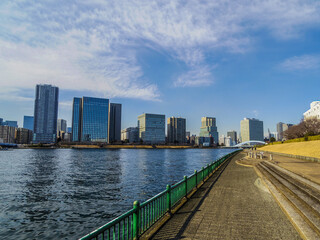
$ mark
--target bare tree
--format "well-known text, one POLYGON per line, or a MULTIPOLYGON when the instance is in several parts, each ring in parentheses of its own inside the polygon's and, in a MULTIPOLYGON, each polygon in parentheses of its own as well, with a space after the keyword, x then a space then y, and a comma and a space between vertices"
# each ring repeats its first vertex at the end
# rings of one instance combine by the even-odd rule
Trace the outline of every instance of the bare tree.
POLYGON ((284 132, 284 137, 287 139, 291 139, 305 137, 311 136, 318 135, 320 134, 320 119, 314 118, 309 118, 305 120, 300 120, 302 121, 298 124, 291 127, 285 131, 284 132))

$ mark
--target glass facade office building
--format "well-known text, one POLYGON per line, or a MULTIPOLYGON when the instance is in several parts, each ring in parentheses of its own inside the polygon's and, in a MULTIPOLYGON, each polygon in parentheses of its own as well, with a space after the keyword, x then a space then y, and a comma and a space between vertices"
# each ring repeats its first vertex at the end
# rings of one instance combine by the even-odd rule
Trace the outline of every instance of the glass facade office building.
POLYGON ((56 142, 57 125, 58 107, 58 103, 59 91, 58 87, 55 87, 51 85, 37 85, 36 88, 35 104, 34 111, 34 130, 33 143, 52 143, 56 142))
POLYGON ((72 130, 72 141, 79 142, 108 142, 108 124, 109 104, 109 100, 107 99, 87 97, 81 98, 74 98, 73 105, 72 130))
POLYGON ((18 128, 18 124, 17 121, 8 121, 8 120, 4 122, 3 121, 2 125, 7 126, 14 127, 18 128))
POLYGON ((74 98, 73 101, 73 105, 72 124, 72 131, 71 133, 72 137, 72 141, 76 142, 80 142, 81 140, 81 132, 82 108, 82 98, 74 98))
POLYGON ((165 115, 153 114, 143 114, 139 116, 138 117, 139 138, 145 143, 153 144, 158 143, 164 143, 165 141, 165 115))
POLYGON ((32 116, 24 116, 23 128, 28 129, 33 131, 34 123, 34 117, 32 116))

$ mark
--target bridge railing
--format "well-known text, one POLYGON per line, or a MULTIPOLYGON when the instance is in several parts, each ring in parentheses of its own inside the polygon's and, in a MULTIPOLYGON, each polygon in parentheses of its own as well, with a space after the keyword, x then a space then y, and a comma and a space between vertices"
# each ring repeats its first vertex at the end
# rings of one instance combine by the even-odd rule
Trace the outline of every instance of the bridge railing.
POLYGON ((166 190, 149 199, 141 204, 137 201, 135 201, 131 210, 118 217, 106 224, 81 238, 81 240, 97 239, 108 240, 122 240, 137 239, 157 222, 161 218, 167 213, 169 212, 184 198, 195 188, 202 182, 226 160, 241 150, 237 150, 228 154, 215 161, 198 171, 188 177, 186 176, 180 181, 172 186, 168 185, 167 186, 166 190))

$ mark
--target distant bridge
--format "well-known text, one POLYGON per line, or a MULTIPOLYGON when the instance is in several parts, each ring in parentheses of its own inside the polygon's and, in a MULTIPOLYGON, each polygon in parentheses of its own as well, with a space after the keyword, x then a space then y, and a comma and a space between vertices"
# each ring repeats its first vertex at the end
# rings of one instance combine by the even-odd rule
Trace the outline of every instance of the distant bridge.
POLYGON ((255 145, 266 145, 266 143, 262 141, 254 140, 250 140, 252 141, 248 141, 240 143, 232 147, 251 147, 255 145))

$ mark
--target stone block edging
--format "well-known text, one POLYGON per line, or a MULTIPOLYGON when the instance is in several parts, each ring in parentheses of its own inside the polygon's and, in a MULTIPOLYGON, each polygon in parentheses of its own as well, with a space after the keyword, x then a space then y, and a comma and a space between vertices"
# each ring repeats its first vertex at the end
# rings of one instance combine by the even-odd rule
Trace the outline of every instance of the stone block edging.
POLYGON ((270 154, 274 154, 286 157, 288 157, 304 160, 309 161, 316 162, 320 163, 320 158, 310 157, 306 156, 296 155, 289 154, 276 152, 267 151, 263 151, 270 154))

